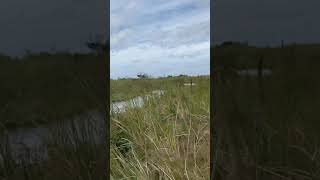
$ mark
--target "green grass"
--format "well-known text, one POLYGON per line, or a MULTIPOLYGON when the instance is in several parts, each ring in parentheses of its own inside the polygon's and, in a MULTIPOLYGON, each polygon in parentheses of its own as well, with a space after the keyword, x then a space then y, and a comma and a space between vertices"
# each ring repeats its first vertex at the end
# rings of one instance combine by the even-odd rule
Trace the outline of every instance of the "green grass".
POLYGON ((148 80, 120 80, 118 84, 123 83, 122 87, 130 86, 135 88, 136 92, 140 92, 160 89, 165 90, 165 94, 159 98, 146 100, 145 105, 141 108, 132 108, 121 114, 111 114, 111 179, 137 179, 141 180, 160 179, 209 179, 209 139, 210 135, 209 130, 209 108, 210 86, 209 77, 192 78, 196 85, 191 88, 188 86, 180 86, 184 82, 189 82, 190 78, 176 78, 146 79, 148 80), (137 86, 136 84, 143 84, 143 86, 137 86))
POLYGON ((115 102, 116 101, 120 101, 132 98, 152 91, 152 90, 156 90, 168 88, 175 86, 179 86, 177 85, 183 86, 183 83, 188 83, 191 79, 187 77, 168 77, 166 78, 162 77, 160 78, 154 78, 132 79, 134 78, 129 79, 111 80, 110 85, 110 89, 111 101, 115 102))

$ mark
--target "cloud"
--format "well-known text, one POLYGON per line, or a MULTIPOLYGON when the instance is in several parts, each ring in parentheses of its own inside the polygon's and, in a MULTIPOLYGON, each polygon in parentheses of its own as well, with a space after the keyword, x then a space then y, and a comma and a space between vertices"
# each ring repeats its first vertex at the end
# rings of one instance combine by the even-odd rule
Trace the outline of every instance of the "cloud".
POLYGON ((127 76, 131 77, 136 76, 137 73, 144 72, 156 76, 172 74, 209 74, 210 64, 209 60, 210 56, 208 52, 210 51, 210 41, 206 41, 206 42, 184 45, 169 48, 161 46, 156 46, 149 44, 140 44, 111 54, 111 77, 114 78, 121 76, 127 76), (196 67, 198 63, 203 71, 204 72, 200 72, 196 67), (171 71, 167 71, 168 68, 172 69, 171 71), (120 62, 115 61, 119 60, 120 62))
MULTIPOLYGON (((174 0, 170 1, 158 0, 151 1, 145 0, 132 1, 128 0, 124 1, 118 1, 112 0, 111 3, 111 64, 111 77, 134 76, 143 70, 155 75, 165 74, 183 71, 188 74, 196 72, 200 73, 197 68, 193 70, 188 67, 187 63, 194 62, 201 62, 205 61, 209 65, 209 59, 210 17, 209 0, 174 0), (170 66, 178 64, 180 65, 174 68, 170 66), (147 71, 145 67, 149 67, 147 71)), ((203 74, 209 73, 208 71, 209 67, 204 68, 198 68, 203 70, 203 74)))

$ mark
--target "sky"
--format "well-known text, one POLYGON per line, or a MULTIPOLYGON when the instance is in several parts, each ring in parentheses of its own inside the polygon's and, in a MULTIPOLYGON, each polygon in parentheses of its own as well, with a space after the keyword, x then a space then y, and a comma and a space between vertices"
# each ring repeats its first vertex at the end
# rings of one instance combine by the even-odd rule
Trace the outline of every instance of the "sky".
POLYGON ((246 0, 212 0, 211 4, 209 0, 110 0, 110 14, 106 7, 107 1, 101 0, 30 0, 26 1, 16 0, 0 0, 0 53, 4 53, 12 56, 24 54, 26 50, 37 51, 63 50, 78 51, 87 51, 85 44, 95 34, 103 34, 108 37, 109 29, 107 20, 110 16, 111 68, 111 77, 135 76, 138 72, 142 72, 154 75, 183 74, 209 74, 209 35, 214 43, 219 43, 230 40, 237 41, 247 41, 251 44, 264 45, 277 45, 283 40, 288 43, 293 42, 307 43, 320 42, 320 23, 318 23, 320 0, 303 1, 299 0, 270 0, 266 1, 246 0), (209 3, 211 7, 212 27, 209 27, 210 15, 209 3))
POLYGON ((120 0, 111 0, 110 5, 110 42, 111 52, 110 56, 111 60, 110 74, 111 78, 130 77, 135 77, 139 73, 146 73, 154 77, 172 75, 186 74, 191 75, 205 75, 210 73, 210 0, 120 0))
POLYGON ((248 41, 249 44, 258 45, 280 45, 282 39, 286 43, 315 43, 320 42, 320 25, 319 21, 320 13, 319 9, 320 5, 320 0, 310 0, 306 1, 300 0, 265 0, 261 1, 251 0, 214 0, 212 3, 212 39, 215 44, 230 40, 237 41, 248 41))
POLYGON ((98 34, 105 35, 107 31, 106 24, 108 18, 106 1, 96 0, 29 0, 25 1, 17 0, 1 0, 0 5, 0 53, 2 53, 13 56, 19 56, 24 54, 27 49, 33 52, 56 50, 57 51, 64 50, 75 51, 80 52, 88 50, 84 43, 94 37, 98 34))

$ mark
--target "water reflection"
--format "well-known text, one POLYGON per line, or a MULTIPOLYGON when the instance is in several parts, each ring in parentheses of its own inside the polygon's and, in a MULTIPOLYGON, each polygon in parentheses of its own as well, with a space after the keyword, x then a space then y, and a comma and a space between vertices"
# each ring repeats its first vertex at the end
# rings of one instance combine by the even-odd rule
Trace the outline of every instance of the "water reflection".
POLYGON ((2 145, 2 152, 3 156, 8 156, 18 164, 25 162, 31 163, 35 163, 40 162, 49 158, 48 152, 48 148, 50 144, 59 143, 54 141, 67 140, 64 142, 71 146, 73 145, 76 137, 81 137, 83 142, 90 142, 95 141, 92 143, 100 144, 104 142, 105 134, 105 118, 102 112, 94 111, 90 111, 84 115, 80 115, 72 119, 63 121, 59 123, 52 123, 44 125, 41 125, 37 127, 19 128, 12 130, 8 130, 0 137, 0 141, 2 145), (6 149, 7 151, 3 150, 6 149))
POLYGON ((121 101, 112 103, 110 111, 114 113, 119 113, 124 112, 126 108, 135 107, 142 107, 144 104, 144 98, 149 99, 147 98, 158 97, 164 94, 164 90, 155 90, 148 94, 144 96, 145 97, 139 96, 134 98, 126 101, 121 101))

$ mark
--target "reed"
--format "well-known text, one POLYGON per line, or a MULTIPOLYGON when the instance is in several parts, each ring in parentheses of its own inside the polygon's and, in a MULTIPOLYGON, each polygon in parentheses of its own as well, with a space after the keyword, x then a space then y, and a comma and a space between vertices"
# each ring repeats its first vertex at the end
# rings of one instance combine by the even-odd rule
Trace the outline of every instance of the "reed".
MULTIPOLYGON (((210 92, 209 85, 210 87, 209 77, 200 77, 193 80, 197 85, 190 92, 190 86, 183 86, 175 82, 181 81, 182 85, 185 80, 177 78, 171 82, 171 78, 158 80, 146 80, 147 83, 161 82, 161 89, 165 90, 165 94, 158 98, 145 99, 145 105, 141 108, 129 108, 124 113, 116 114, 112 114, 111 119, 111 179, 196 179, 208 179, 210 170, 209 155, 209 128, 210 124, 209 119, 210 107, 209 102, 210 92)), ((190 82, 186 78, 186 83, 190 82)))
POLYGON ((219 142, 211 150, 215 152, 215 179, 239 180, 256 179, 264 180, 281 179, 320 179, 318 148, 319 150, 318 115, 317 108, 320 104, 318 70, 320 66, 318 59, 319 55, 319 45, 291 45, 287 46, 270 48, 244 47, 213 48, 212 53, 216 61, 213 65, 217 70, 214 87, 216 111, 214 115, 214 131, 215 137, 213 142, 219 142), (272 70, 272 76, 232 76, 225 70, 229 68, 242 69, 253 68, 260 69, 267 68, 272 70), (260 61, 263 56, 263 65, 260 61))

